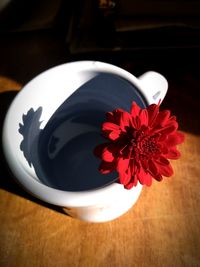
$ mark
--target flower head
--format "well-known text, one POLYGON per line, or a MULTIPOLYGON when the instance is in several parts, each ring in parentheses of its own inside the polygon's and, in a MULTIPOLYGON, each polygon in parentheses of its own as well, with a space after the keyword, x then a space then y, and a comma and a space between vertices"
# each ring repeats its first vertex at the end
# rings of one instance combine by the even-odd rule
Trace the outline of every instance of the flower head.
POLYGON ((158 111, 160 105, 153 104, 144 109, 142 109, 133 101, 130 113, 121 109, 117 109, 106 114, 106 121, 102 125, 102 130, 103 136, 109 141, 105 143, 97 146, 94 151, 95 155, 101 159, 102 161, 99 168, 99 171, 104 174, 109 173, 115 170, 119 173, 119 182, 124 185, 125 188, 129 189, 137 185, 138 181, 143 185, 150 186, 153 178, 160 182, 163 178, 163 176, 169 177, 173 174, 173 170, 168 159, 178 159, 181 153, 177 150, 176 146, 184 141, 184 135, 176 130, 179 128, 175 116, 171 116, 169 110, 158 111))

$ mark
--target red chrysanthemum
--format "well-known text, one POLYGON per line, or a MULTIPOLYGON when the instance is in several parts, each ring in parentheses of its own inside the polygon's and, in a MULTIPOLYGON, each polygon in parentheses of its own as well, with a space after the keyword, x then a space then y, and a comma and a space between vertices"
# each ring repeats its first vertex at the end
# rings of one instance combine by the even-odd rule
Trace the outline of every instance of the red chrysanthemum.
POLYGON ((124 185, 125 188, 129 189, 137 185, 138 180, 142 185, 146 185, 150 186, 152 182, 152 177, 158 181, 162 180, 164 176, 168 177, 173 174, 173 170, 168 159, 177 159, 180 157, 180 153, 175 146, 182 143, 184 139, 184 135, 176 130, 179 128, 175 116, 170 116, 170 111, 168 110, 159 111, 159 105, 153 104, 144 109, 142 109, 133 101, 130 113, 127 112, 121 109, 117 109, 112 112, 108 112, 106 121, 102 125, 102 135, 110 141, 100 145, 95 148, 94 152, 96 156, 102 159, 99 169, 100 172, 104 174, 109 173, 115 170, 119 173, 119 182, 124 185))

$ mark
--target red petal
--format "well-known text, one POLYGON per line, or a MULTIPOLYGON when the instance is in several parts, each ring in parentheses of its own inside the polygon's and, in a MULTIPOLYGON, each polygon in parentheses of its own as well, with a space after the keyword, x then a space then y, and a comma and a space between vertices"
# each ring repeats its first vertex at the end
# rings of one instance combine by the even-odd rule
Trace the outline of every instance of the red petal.
POLYGON ((116 168, 116 163, 114 162, 106 162, 102 161, 99 167, 99 171, 103 174, 106 174, 111 172, 115 170, 116 168))
POLYGON ((170 116, 170 112, 169 110, 166 110, 159 112, 156 119, 156 124, 158 124, 162 126, 166 126, 165 125, 168 121, 170 116))
POLYGON ((177 145, 183 142, 184 140, 184 136, 183 134, 179 132, 175 132, 175 133, 168 135, 168 136, 165 142, 166 145, 172 147, 177 145))
POLYGON ((136 102, 133 102, 131 108, 131 112, 130 112, 132 117, 134 117, 138 116, 141 109, 137 104, 136 102))
POLYGON ((120 174, 120 172, 125 172, 128 168, 130 159, 128 158, 121 158, 123 157, 119 158, 117 166, 117 170, 120 174))
POLYGON ((165 141, 166 140, 168 136, 164 134, 163 134, 159 136, 158 141, 161 142, 165 141))
POLYGON ((128 169, 125 174, 126 174, 126 178, 125 176, 126 185, 124 182, 124 186, 126 189, 130 189, 134 186, 136 186, 138 181, 137 180, 136 175, 132 175, 131 173, 131 169, 129 167, 128 169))
POLYGON ((140 169, 138 173, 137 174, 138 179, 141 184, 144 185, 144 184, 148 186, 150 186, 152 183, 152 179, 149 173, 145 172, 143 168, 141 166, 140 169))
POLYGON ((114 123, 118 125, 120 125, 120 121, 121 113, 124 111, 121 109, 117 109, 112 112, 107 112, 106 114, 106 118, 108 122, 110 122, 114 123))
POLYGON ((140 161, 143 169, 146 170, 148 169, 148 162, 145 158, 145 160, 141 159, 140 161))
POLYGON ((180 153, 176 148, 177 147, 171 147, 165 155, 166 158, 172 159, 176 159, 180 158, 181 154, 180 153))
POLYGON ((112 162, 114 159, 113 153, 112 152, 107 149, 109 148, 105 148, 102 154, 102 160, 108 162, 112 162))
POLYGON ((117 124, 110 122, 106 122, 102 124, 102 130, 105 131, 116 131, 120 130, 120 129, 119 125, 115 125, 117 124))
POLYGON ((148 165, 149 165, 149 169, 152 174, 155 175, 158 173, 158 169, 156 165, 153 161, 154 160, 149 160, 148 165))
POLYGON ((165 176, 168 177, 172 176, 173 174, 173 170, 170 164, 170 163, 167 165, 165 165, 157 164, 158 169, 159 167, 159 172, 160 174, 165 176))
POLYGON ((123 131, 126 131, 126 128, 129 127, 130 127, 132 119, 131 115, 127 112, 125 110, 121 115, 120 122, 120 126, 123 131))
POLYGON ((152 104, 148 106, 147 109, 149 121, 149 126, 153 126, 152 125, 156 118, 158 114, 159 110, 159 106, 160 105, 152 104))
POLYGON ((172 121, 176 121, 177 117, 176 119, 176 115, 175 117, 174 115, 170 117, 169 120, 172 121))
POLYGON ((145 181, 145 185, 150 186, 151 186, 152 182, 152 178, 150 174, 148 173, 146 176, 145 181))
POLYGON ((168 159, 162 156, 159 157, 159 158, 154 161, 161 165, 168 165, 169 163, 169 161, 167 160, 168 159))
POLYGON ((121 132, 117 132, 113 131, 114 132, 111 132, 108 136, 109 139, 113 141, 117 140, 119 137, 121 132))
POLYGON ((148 165, 149 163, 149 167, 148 171, 151 175, 152 177, 159 181, 163 180, 162 179, 162 176, 159 172, 159 170, 156 164, 151 160, 149 160, 148 165))
POLYGON ((139 116, 134 117, 132 118, 132 122, 133 128, 137 129, 138 131, 141 127, 141 121, 139 116))
POLYGON ((94 155, 100 158, 102 157, 103 150, 107 147, 109 143, 104 143, 102 144, 101 144, 96 147, 95 147, 94 151, 94 155))
POLYGON ((141 123, 141 125, 148 126, 148 113, 146 109, 142 109, 144 110, 141 110, 139 115, 141 123))
MULTIPOLYGON (((134 179, 131 179, 131 183, 130 181, 127 185, 123 186, 127 189, 131 189, 133 186, 137 186, 138 181, 135 175, 134 179)), ((133 177, 132 176, 132 178, 133 178, 133 177)))
POLYGON ((129 167, 129 159, 125 159, 121 158, 118 161, 117 168, 118 174, 119 172, 119 177, 120 183, 124 185, 128 184, 131 178, 131 176, 130 169, 128 169, 129 167))
POLYGON ((104 146, 104 149, 102 151, 102 160, 106 161, 107 162, 111 162, 115 160, 118 155, 120 148, 120 146, 118 144, 114 143, 110 143, 106 146, 104 146))
POLYGON ((112 140, 117 140, 115 139, 119 138, 121 131, 120 127, 118 126, 120 125, 117 125, 111 122, 106 122, 102 124, 102 131, 105 137, 106 137, 112 140))
POLYGON ((123 172, 119 173, 119 179, 120 183, 126 186, 130 181, 131 179, 131 175, 126 173, 127 172, 123 172))
POLYGON ((134 186, 136 186, 138 182, 137 175, 138 170, 138 166, 137 162, 134 161, 134 159, 130 159, 129 164, 128 172, 130 172, 130 176, 131 178, 128 184, 125 185, 126 190, 127 189, 131 189, 134 186))
POLYGON ((151 130, 155 133, 163 134, 166 135, 171 134, 176 131, 178 127, 178 123, 175 121, 171 122, 169 122, 171 123, 167 125, 158 129, 153 129, 151 130))

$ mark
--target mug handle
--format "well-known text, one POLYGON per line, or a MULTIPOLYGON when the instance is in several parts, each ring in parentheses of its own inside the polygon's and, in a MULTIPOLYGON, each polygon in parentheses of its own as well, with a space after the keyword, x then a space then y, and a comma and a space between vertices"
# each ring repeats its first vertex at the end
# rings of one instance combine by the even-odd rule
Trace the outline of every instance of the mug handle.
POLYGON ((167 92, 168 88, 168 83, 165 77, 159 73, 157 72, 151 71, 149 71, 138 77, 141 87, 144 91, 145 96, 149 99, 151 103, 150 104, 154 103, 158 104, 159 100, 160 101, 162 102, 167 92))

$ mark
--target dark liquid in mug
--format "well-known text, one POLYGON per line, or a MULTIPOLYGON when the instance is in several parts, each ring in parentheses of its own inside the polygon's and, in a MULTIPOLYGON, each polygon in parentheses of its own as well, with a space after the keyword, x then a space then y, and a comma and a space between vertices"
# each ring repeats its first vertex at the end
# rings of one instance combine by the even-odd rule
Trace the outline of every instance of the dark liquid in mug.
POLYGON ((106 73, 96 73, 94 77, 83 85, 67 99, 63 103, 56 111, 50 119, 45 127, 40 133, 38 143, 39 164, 35 168, 36 173, 42 182, 54 188, 67 191, 79 191, 90 190, 108 185, 117 179, 118 175, 116 172, 108 174, 101 174, 98 169, 101 160, 95 157, 93 153, 94 148, 100 144, 108 141, 101 136, 101 125, 105 120, 105 113, 113 110, 117 108, 121 108, 130 111, 132 101, 136 101, 142 108, 146 106, 145 100, 134 86, 127 81, 117 76, 106 73))

